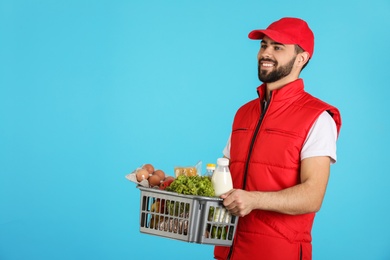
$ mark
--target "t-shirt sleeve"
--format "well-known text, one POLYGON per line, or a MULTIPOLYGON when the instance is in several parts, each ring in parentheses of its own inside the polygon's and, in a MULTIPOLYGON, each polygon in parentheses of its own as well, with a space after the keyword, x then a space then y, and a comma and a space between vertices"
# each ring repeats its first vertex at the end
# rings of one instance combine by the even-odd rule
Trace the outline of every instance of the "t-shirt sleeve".
POLYGON ((225 157, 230 159, 230 154, 231 138, 231 133, 227 141, 226 145, 223 150, 223 154, 225 157))
POLYGON ((313 125, 306 138, 305 142, 301 151, 301 160, 311 157, 320 156, 329 156, 331 159, 331 163, 334 164, 337 159, 336 152, 337 130, 335 122, 328 112, 325 111, 321 114, 313 125))

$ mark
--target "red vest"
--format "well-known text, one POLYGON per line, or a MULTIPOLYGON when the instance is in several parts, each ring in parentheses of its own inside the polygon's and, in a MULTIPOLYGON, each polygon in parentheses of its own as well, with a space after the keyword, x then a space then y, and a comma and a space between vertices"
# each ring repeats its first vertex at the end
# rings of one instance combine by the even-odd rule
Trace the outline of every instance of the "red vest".
MULTIPOLYGON (((234 188, 252 191, 278 191, 296 185, 300 183, 300 153, 307 135, 313 124, 322 112, 328 111, 335 121, 338 133, 342 124, 339 112, 336 108, 312 96, 304 91, 303 81, 299 79, 277 90, 272 91, 271 98, 266 112, 262 115, 263 109, 261 104, 265 93, 265 83, 258 88, 259 98, 247 103, 238 110, 234 119, 231 138, 230 163, 230 169, 233 179, 234 188)), ((229 259, 236 260, 249 259, 282 260, 295 259, 311 259, 311 230, 315 214, 290 215, 260 210, 255 210, 246 216, 239 219, 238 227, 232 247, 215 247, 215 259, 229 259)))

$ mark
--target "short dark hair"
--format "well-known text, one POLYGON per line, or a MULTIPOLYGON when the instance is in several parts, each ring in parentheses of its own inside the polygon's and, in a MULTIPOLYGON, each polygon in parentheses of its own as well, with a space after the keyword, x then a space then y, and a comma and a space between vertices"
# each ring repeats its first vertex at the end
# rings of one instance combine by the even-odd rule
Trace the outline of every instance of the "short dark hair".
MULTIPOLYGON (((295 44, 295 52, 298 54, 304 52, 304 51, 299 45, 295 44)), ((302 68, 301 71, 306 67, 310 60, 310 58, 302 68)))

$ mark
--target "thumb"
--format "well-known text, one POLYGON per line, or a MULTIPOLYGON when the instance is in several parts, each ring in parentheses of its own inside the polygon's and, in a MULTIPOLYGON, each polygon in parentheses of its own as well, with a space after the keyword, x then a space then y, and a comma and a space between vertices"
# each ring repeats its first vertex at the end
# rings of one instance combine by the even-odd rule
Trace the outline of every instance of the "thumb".
POLYGON ((231 190, 221 195, 220 198, 224 199, 228 197, 228 196, 234 192, 234 189, 231 190))

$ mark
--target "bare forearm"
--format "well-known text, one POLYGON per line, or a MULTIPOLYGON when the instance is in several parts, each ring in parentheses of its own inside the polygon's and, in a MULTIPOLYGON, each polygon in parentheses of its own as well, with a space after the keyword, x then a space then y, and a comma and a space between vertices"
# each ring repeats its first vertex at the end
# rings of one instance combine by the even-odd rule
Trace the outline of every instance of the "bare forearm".
POLYGON ((278 212, 291 215, 309 213, 318 211, 320 209, 324 197, 329 176, 329 157, 314 157, 316 158, 306 159, 302 161, 301 174, 301 183, 291 187, 278 191, 269 192, 261 191, 256 191, 234 190, 222 196, 225 205, 231 213, 240 216, 244 216, 248 214, 253 210, 259 209, 278 212))
POLYGON ((309 186, 304 184, 300 184, 289 188, 275 192, 250 192, 254 194, 253 201, 253 209, 259 209, 273 211, 292 215, 309 213, 313 212, 317 212, 320 208, 322 203, 322 197, 316 196, 311 196, 310 187, 306 187, 309 186))

